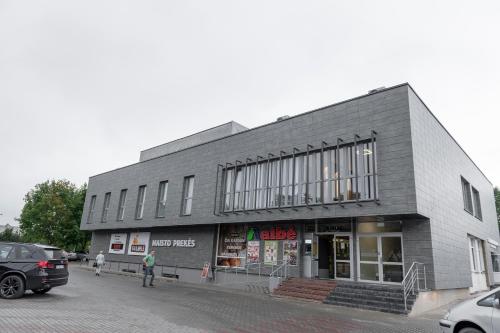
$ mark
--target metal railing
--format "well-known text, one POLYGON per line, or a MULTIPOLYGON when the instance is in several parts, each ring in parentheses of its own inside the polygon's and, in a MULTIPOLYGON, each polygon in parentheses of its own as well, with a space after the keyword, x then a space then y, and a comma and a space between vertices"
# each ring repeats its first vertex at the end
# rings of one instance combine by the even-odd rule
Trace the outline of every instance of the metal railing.
MULTIPOLYGON (((106 260, 102 268, 102 269, 112 271, 136 273, 143 273, 143 263, 135 263, 127 262, 106 260)), ((178 276, 177 275, 177 269, 179 268, 176 264, 175 266, 163 265, 155 265, 155 275, 158 271, 162 276, 167 275, 174 277, 178 276)), ((84 265, 89 266, 95 262, 94 258, 85 262, 81 261, 80 266, 84 265)))
POLYGON ((216 283, 220 285, 241 284, 251 284, 249 283, 257 284, 269 281, 269 278, 274 277, 287 278, 289 273, 289 263, 284 261, 278 261, 276 264, 252 263, 245 264, 245 266, 239 267, 230 267, 226 266, 220 267, 215 267, 214 272, 214 278, 216 283), (217 278, 218 272, 221 273, 222 279, 217 278))
POLYGON ((410 268, 407 272, 402 282, 403 294, 404 298, 405 310, 408 311, 407 301, 409 296, 418 294, 418 292, 427 290, 426 271, 425 264, 418 262, 413 262, 410 268))

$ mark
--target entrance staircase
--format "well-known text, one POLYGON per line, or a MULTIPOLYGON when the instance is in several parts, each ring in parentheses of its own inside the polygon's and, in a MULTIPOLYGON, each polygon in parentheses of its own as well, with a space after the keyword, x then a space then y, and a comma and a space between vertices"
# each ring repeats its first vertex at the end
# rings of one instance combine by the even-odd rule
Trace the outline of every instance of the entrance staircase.
POLYGON ((385 285, 353 282, 341 281, 337 281, 337 286, 324 301, 324 303, 357 308, 399 314, 409 314, 416 299, 416 295, 409 295, 407 299, 407 307, 405 310, 404 294, 402 286, 385 285))
POLYGON ((281 283, 278 288, 273 291, 273 295, 297 298, 305 300, 323 302, 332 292, 336 288, 337 282, 330 280, 309 279, 301 278, 289 278, 281 283))

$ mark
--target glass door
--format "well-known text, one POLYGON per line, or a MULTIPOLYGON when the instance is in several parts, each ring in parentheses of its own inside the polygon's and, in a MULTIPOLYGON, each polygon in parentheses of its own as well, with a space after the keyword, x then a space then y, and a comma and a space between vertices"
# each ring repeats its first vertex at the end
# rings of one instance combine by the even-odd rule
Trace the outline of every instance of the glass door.
POLYGON ((403 279, 403 264, 402 251, 401 236, 380 236, 380 242, 382 250, 382 256, 381 260, 383 282, 401 283, 403 279))
POLYGON ((335 274, 335 278, 340 279, 351 279, 351 235, 335 235, 334 240, 335 274))
POLYGON ((403 279, 403 261, 401 235, 368 235, 366 236, 359 236, 358 240, 359 256, 359 277, 360 281, 386 283, 401 283, 403 279))
POLYGON ((359 236, 358 240, 359 270, 359 279, 362 281, 374 282, 378 282, 380 278, 379 247, 378 236, 359 236))

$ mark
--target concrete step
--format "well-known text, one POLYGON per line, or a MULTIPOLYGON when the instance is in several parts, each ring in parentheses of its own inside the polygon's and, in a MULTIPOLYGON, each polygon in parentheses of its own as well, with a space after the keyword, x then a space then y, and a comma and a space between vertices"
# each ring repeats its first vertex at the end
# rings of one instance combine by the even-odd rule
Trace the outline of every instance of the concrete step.
MULTIPOLYGON (((404 302, 402 301, 395 302, 380 300, 382 299, 361 299, 357 298, 345 297, 337 295, 332 296, 327 298, 327 300, 336 301, 344 303, 348 303, 360 305, 365 305, 379 307, 383 307, 399 309, 404 309, 404 302)), ((408 306, 412 306, 414 302, 408 302, 408 306)))
POLYGON ((341 306, 356 308, 364 309, 374 311, 375 311, 398 314, 406 314, 408 313, 404 310, 404 306, 402 309, 396 308, 386 307, 382 307, 366 305, 355 304, 348 302, 344 302, 332 300, 327 300, 323 302, 326 304, 341 306))
POLYGON ((350 288, 352 287, 347 288, 342 286, 338 286, 335 288, 335 292, 364 296, 370 296, 368 295, 379 296, 390 297, 403 299, 403 291, 401 290, 398 291, 390 290, 385 291, 381 290, 362 289, 350 288))
POLYGON ((272 295, 279 296, 291 297, 301 299, 313 300, 317 301, 322 302, 324 301, 326 297, 325 295, 321 295, 313 294, 305 292, 304 293, 300 292, 296 292, 286 291, 275 290, 272 295))
MULTIPOLYGON (((355 300, 373 300, 392 303, 399 303, 404 304, 404 299, 403 295, 396 295, 395 297, 391 296, 381 295, 357 294, 342 292, 335 290, 335 292, 331 294, 331 297, 338 297, 349 298, 355 300)), ((408 297, 407 301, 412 303, 415 301, 416 297, 408 297)))

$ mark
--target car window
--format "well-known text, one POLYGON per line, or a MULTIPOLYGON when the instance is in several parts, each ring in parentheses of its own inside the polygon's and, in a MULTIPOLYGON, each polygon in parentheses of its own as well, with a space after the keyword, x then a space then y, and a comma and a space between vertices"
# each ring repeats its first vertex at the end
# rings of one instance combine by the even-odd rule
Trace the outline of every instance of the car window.
POLYGON ((478 301, 477 304, 479 306, 488 307, 492 307, 494 306, 494 302, 496 298, 500 298, 500 292, 499 292, 492 294, 478 301))
POLYGON ((32 255, 32 251, 26 247, 24 246, 18 246, 18 253, 17 258, 20 259, 33 259, 32 255))
POLYGON ((51 248, 47 248, 43 250, 48 258, 49 259, 62 259, 63 257, 63 255, 62 250, 58 249, 51 248))
POLYGON ((8 260, 6 259, 11 257, 9 255, 11 252, 13 247, 12 245, 4 244, 0 244, 0 260, 8 260))

